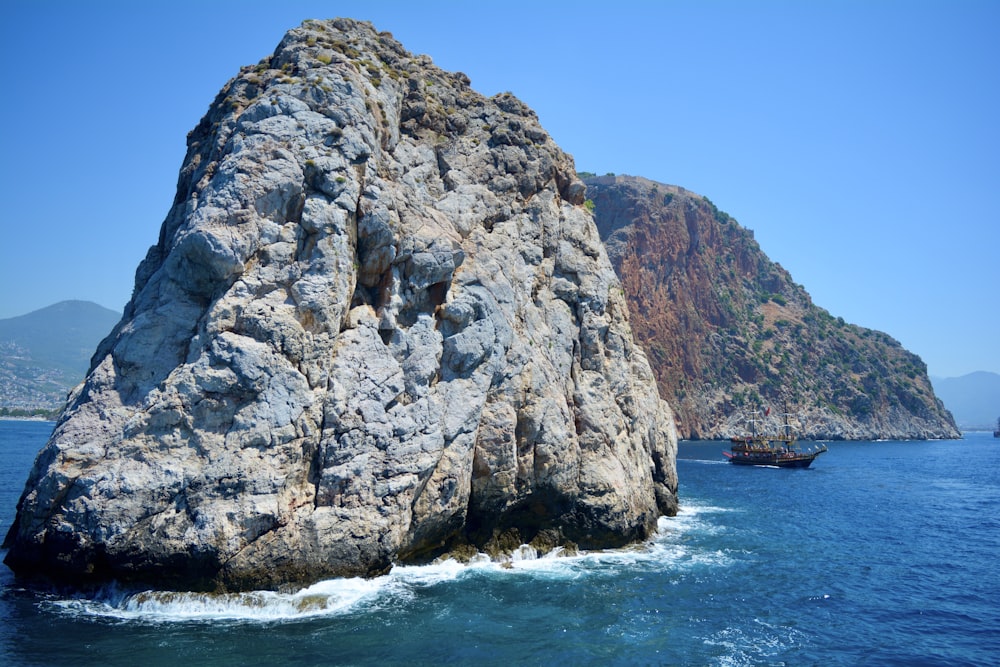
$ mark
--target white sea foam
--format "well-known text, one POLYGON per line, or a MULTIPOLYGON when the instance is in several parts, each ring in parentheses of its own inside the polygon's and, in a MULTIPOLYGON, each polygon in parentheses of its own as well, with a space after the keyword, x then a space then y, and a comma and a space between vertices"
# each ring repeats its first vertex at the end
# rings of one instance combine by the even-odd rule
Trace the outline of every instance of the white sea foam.
POLYGON ((677 458, 677 462, 681 462, 698 464, 707 465, 727 465, 730 463, 726 460, 702 459, 677 458))
POLYGON ((766 622, 758 618, 752 618, 739 627, 728 627, 703 640, 706 645, 720 647, 727 652, 716 658, 716 663, 724 667, 739 667, 769 663, 771 659, 785 652, 791 647, 804 641, 805 635, 795 628, 766 622))
POLYGON ((376 579, 355 578, 324 581, 292 593, 265 591, 225 594, 161 591, 145 591, 127 594, 109 591, 89 599, 75 599, 54 601, 56 606, 70 612, 128 620, 161 621, 165 622, 235 620, 274 621, 347 613, 374 600, 389 587, 385 577, 376 579))
POLYGON ((467 562, 445 559, 426 565, 401 565, 393 567, 389 574, 371 579, 352 578, 323 581, 294 592, 253 591, 244 593, 222 594, 149 591, 125 594, 112 589, 99 596, 55 601, 54 605, 65 612, 144 622, 234 621, 273 622, 368 612, 408 602, 426 588, 453 584, 467 577, 528 577, 547 580, 573 580, 589 577, 615 576, 624 569, 683 571, 692 568, 729 566, 733 559, 723 551, 692 547, 687 538, 694 533, 711 534, 716 528, 709 519, 712 514, 733 511, 728 508, 700 504, 695 501, 682 507, 677 516, 659 519, 657 533, 646 543, 621 549, 592 552, 568 552, 560 548, 542 555, 529 545, 522 545, 509 556, 494 560, 481 553, 467 562))

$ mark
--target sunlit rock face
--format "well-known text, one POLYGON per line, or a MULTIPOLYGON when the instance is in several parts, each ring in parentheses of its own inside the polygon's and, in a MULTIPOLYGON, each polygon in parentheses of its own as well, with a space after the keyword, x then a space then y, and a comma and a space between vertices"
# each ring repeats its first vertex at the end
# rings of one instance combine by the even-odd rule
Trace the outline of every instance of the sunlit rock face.
POLYGON ((572 160, 551 141, 532 111, 509 93, 487 99, 473 91, 465 74, 444 72, 368 24, 340 20, 307 23, 287 34, 273 54, 228 82, 190 137, 174 204, 137 275, 133 297, 120 324, 101 346, 32 471, 7 540, 13 570, 82 582, 115 579, 179 588, 249 589, 384 572, 395 562, 421 560, 450 550, 501 549, 524 542, 598 549, 647 538, 660 515, 676 512, 675 427, 642 351, 633 344, 624 297, 587 208, 572 160))
POLYGON ((767 431, 779 430, 785 406, 794 414, 794 427, 800 436, 818 439, 926 439, 962 437, 952 417, 934 394, 924 362, 886 334, 847 323, 814 304, 803 286, 796 284, 786 270, 768 258, 748 231, 706 198, 676 186, 658 183, 639 177, 607 175, 587 178, 587 197, 594 203, 596 223, 625 290, 636 336, 647 351, 663 396, 675 411, 680 435, 687 438, 727 438, 745 433, 748 410, 775 407, 767 431))

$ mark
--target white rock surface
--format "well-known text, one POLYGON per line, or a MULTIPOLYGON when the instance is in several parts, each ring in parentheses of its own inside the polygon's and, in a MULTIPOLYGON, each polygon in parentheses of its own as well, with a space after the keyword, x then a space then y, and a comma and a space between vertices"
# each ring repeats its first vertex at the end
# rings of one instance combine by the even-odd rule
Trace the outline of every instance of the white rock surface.
POLYGON ((31 474, 8 539, 8 563, 17 571, 86 580, 129 579, 185 588, 256 588, 383 572, 393 564, 459 548, 500 549, 523 540, 600 549, 647 538, 660 514, 676 512, 675 429, 669 409, 659 398, 645 355, 633 344, 623 294, 600 242, 572 163, 539 126, 535 114, 508 93, 488 100, 472 91, 465 75, 445 73, 366 23, 309 22, 287 34, 274 55, 230 81, 190 137, 175 204, 137 274, 135 292, 121 323, 102 345, 31 474))

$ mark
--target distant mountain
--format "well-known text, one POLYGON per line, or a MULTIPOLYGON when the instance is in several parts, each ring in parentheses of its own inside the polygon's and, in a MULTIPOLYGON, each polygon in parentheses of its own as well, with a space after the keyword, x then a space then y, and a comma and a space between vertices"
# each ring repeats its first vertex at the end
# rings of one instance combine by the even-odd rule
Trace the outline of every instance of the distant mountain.
POLYGON ((584 179, 598 226, 629 303, 634 334, 646 348, 663 396, 679 416, 678 433, 687 438, 725 438, 742 431, 748 409, 772 407, 772 419, 786 399, 798 417, 804 436, 818 439, 912 439, 960 437, 953 419, 934 394, 923 361, 886 334, 847 323, 814 304, 804 288, 794 282, 788 272, 765 255, 750 232, 704 197, 681 188, 635 177, 609 175, 584 179))
POLYGON ((963 376, 951 378, 932 378, 935 391, 955 417, 956 421, 961 428, 969 430, 985 429, 990 430, 996 428, 997 420, 1000 416, 1000 374, 982 371, 978 371, 963 376))
POLYGON ((122 315, 92 302, 80 301, 64 301, 21 316, 0 320, 0 408, 14 409, 57 408, 61 406, 69 390, 83 379, 89 368, 90 360, 98 344, 112 329, 122 315))

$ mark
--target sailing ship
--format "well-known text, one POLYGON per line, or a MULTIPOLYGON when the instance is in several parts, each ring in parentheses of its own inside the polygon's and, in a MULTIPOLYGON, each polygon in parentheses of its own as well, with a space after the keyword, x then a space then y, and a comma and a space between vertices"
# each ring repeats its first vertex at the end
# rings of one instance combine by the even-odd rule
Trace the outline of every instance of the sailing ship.
MULTIPOLYGON (((763 431, 758 429, 758 423, 762 421, 760 411, 753 411, 747 421, 750 425, 750 432, 745 435, 731 438, 731 452, 722 452, 731 463, 738 465, 767 466, 790 468, 807 468, 819 455, 828 451, 823 443, 812 447, 804 448, 798 444, 789 420, 790 414, 785 407, 783 432, 775 435, 766 435, 763 431)), ((767 417, 770 412, 769 407, 763 416, 767 417)))
POLYGON ((995 438, 1000 438, 1000 418, 997 419, 997 424, 996 429, 993 434, 995 438))

